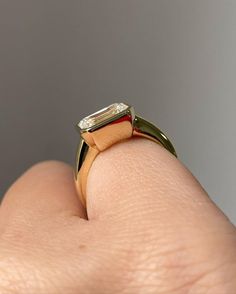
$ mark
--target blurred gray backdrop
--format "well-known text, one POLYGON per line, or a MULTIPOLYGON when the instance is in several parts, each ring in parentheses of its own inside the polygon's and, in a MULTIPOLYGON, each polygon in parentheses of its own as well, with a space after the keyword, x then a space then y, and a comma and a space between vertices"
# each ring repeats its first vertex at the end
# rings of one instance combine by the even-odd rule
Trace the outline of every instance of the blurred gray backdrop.
POLYGON ((236 159, 235 155, 236 143, 235 129, 236 121, 236 1, 224 0, 93 0, 0 0, 0 164, 0 192, 2 196, 5 190, 24 170, 34 163, 46 159, 58 159, 73 163, 78 136, 74 128, 75 123, 83 116, 114 102, 123 100, 133 104, 138 112, 164 130, 174 143, 180 158, 198 179, 214 200, 236 224, 236 159))

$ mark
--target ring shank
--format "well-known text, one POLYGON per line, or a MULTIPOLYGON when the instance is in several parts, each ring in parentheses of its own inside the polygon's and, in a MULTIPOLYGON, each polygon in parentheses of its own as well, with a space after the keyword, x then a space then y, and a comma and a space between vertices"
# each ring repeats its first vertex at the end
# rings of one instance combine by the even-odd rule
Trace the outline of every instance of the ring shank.
POLYGON ((134 125, 133 135, 136 135, 141 136, 159 143, 175 156, 177 157, 176 151, 175 150, 171 142, 161 130, 151 123, 140 117, 136 115, 134 120, 133 127, 134 125))
MULTIPOLYGON (((75 177, 76 187, 80 198, 83 205, 86 206, 86 190, 87 180, 88 174, 93 162, 98 154, 100 153, 99 149, 94 146, 92 147, 88 145, 82 137, 81 137, 77 152, 76 159, 75 177)), ((154 125, 142 118, 136 115, 133 122, 133 131, 130 137, 135 136, 141 136, 160 144, 175 156, 177 157, 176 152, 170 140, 166 137, 164 133, 154 125)))

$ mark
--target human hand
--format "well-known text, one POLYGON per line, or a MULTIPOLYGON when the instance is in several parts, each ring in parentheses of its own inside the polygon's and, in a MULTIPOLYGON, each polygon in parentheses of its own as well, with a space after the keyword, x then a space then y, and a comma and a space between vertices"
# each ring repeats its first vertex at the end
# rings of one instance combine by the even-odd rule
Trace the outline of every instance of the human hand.
POLYGON ((178 160, 162 147, 147 139, 134 139, 115 145, 98 155, 90 171, 87 186, 87 213, 82 206, 75 191, 72 168, 63 163, 53 161, 37 164, 20 177, 10 188, 6 194, 0 208, 0 294, 58 294, 117 293, 198 294, 202 293, 215 294, 236 294, 236 229, 209 198, 198 182, 178 160))

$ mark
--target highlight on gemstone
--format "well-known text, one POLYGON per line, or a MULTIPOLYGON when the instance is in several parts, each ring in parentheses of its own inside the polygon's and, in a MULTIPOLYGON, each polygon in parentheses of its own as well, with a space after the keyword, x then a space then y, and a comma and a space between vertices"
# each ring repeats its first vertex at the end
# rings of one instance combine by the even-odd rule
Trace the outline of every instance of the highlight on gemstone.
POLYGON ((83 130, 86 129, 90 128, 99 124, 107 120, 129 108, 129 106, 124 103, 114 103, 109 106, 102 109, 82 119, 78 124, 79 128, 83 130))

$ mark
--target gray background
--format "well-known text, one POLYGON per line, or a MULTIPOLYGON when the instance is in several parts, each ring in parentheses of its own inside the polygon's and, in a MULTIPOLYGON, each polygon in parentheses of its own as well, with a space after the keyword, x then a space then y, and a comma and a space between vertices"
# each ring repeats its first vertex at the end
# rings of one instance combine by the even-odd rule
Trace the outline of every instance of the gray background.
POLYGON ((46 159, 58 159, 73 163, 78 136, 73 126, 81 117, 113 102, 123 100, 133 104, 138 112, 161 127, 172 140, 182 161, 187 165, 211 196, 231 219, 236 223, 235 173, 236 163, 235 151, 236 143, 235 129, 236 89, 236 1, 222 0, 106 0, 63 1, 59 0, 0 0, 0 162, 0 193, 2 194, 17 176, 35 162, 46 159))

